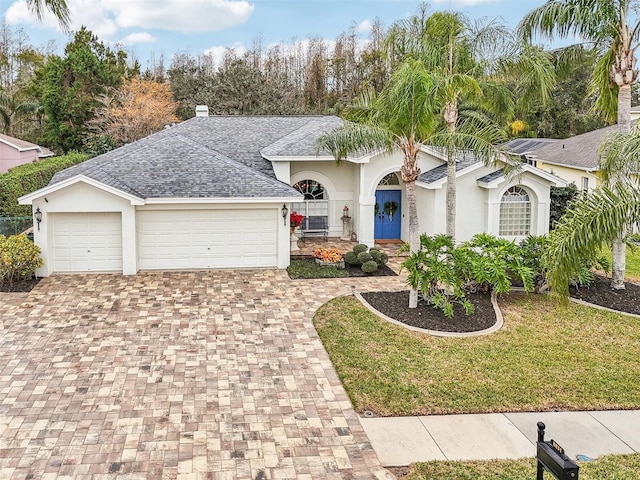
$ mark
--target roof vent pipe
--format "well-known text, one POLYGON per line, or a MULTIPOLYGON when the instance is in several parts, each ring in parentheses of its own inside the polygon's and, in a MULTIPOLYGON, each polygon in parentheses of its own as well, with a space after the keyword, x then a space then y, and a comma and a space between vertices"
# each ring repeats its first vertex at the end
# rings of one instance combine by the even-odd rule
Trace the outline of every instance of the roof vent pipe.
POLYGON ((195 116, 198 117, 208 117, 209 115, 209 110, 207 105, 197 105, 195 111, 195 116))

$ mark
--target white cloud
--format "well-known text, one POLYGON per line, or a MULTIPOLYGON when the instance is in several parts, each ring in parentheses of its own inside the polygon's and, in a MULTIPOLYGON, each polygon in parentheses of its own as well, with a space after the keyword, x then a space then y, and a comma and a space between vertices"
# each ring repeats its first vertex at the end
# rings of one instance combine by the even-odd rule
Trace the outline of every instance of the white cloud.
POLYGON ((156 0, 150 1, 112 0, 102 0, 101 2, 105 9, 113 13, 117 24, 122 27, 160 28, 173 31, 192 32, 211 32, 233 27, 246 22, 254 11, 254 7, 245 0, 190 0, 186 2, 182 0, 156 0))
POLYGON ((357 25, 356 30, 357 32, 366 33, 370 32, 372 27, 372 26, 371 22, 367 19, 365 19, 357 25))
MULTIPOLYGON (((254 11, 254 7, 245 0, 188 0, 152 0, 142 1, 120 0, 67 0, 71 13, 71 28, 76 31, 83 25, 101 38, 109 39, 122 28, 143 28, 147 29, 158 28, 171 31, 190 32, 211 32, 234 27, 246 22, 254 11)), ((7 10, 5 18, 8 24, 34 24, 37 20, 27 7, 26 0, 17 0, 7 10)), ((42 23, 46 27, 58 29, 58 22, 51 13, 45 10, 42 23)))
POLYGON ((152 43, 156 41, 156 37, 146 32, 140 32, 138 33, 133 33, 128 35, 122 39, 118 42, 125 45, 130 45, 144 43, 152 43))
POLYGON ((202 54, 209 56, 212 60, 213 64, 217 66, 221 65, 226 54, 230 49, 237 57, 241 57, 247 52, 247 48, 241 43, 235 43, 232 48, 221 46, 214 46, 207 49, 202 54))

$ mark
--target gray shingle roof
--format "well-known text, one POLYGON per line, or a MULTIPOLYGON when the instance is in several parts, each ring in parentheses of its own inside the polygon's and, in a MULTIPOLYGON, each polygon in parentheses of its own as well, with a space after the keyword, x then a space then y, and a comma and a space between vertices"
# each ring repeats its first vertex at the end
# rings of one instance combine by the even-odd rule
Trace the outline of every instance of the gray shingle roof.
POLYGON ((315 141, 319 135, 339 125, 342 121, 336 117, 298 116, 212 116, 193 118, 58 173, 52 178, 50 185, 81 174, 123 191, 143 198, 154 197, 178 197, 187 198, 300 196, 297 191, 276 179, 271 163, 262 157, 261 150, 270 151, 272 155, 307 156, 316 154, 315 141))
MULTIPOLYGON (((443 179, 447 177, 447 165, 443 164, 421 174, 418 181, 428 184, 430 184, 443 179)), ((457 156, 456 161, 456 172, 463 170, 479 162, 470 152, 465 153, 463 153, 457 156)))
POLYGON ((541 161, 547 161, 556 164, 565 165, 587 170, 597 169, 598 165, 598 149, 605 136, 617 130, 617 125, 613 125, 562 140, 558 140, 535 151, 534 156, 541 161))
POLYGON ((504 169, 499 169, 483 176, 477 179, 478 182, 489 183, 495 180, 502 178, 504 175, 504 169))
MULTIPOLYGON (((314 156, 317 154, 316 149, 316 141, 321 135, 338 127, 343 125, 344 122, 338 117, 331 116, 329 117, 319 117, 311 119, 307 124, 280 139, 268 146, 262 149, 262 154, 267 157, 276 156, 314 156)), ((324 154, 329 155, 325 150, 324 154)))
POLYGON ((520 155, 530 153, 550 144, 559 141, 555 139, 537 138, 517 138, 506 143, 502 146, 508 151, 520 155))

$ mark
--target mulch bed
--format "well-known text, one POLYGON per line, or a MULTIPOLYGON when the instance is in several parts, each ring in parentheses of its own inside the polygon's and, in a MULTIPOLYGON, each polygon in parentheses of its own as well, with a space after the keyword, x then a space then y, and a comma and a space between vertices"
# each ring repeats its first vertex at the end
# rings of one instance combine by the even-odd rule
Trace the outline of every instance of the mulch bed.
POLYGON ((595 275, 595 280, 589 287, 575 288, 570 288, 570 297, 622 312, 640 315, 640 285, 629 282, 625 282, 625 290, 613 290, 610 286, 610 279, 599 275, 595 275))
POLYGON ((12 285, 4 284, 0 284, 0 292, 6 292, 4 293, 13 292, 29 292, 40 282, 41 278, 30 278, 32 279, 23 280, 16 282, 12 285))
POLYGON ((474 312, 467 316, 461 306, 455 304, 453 318, 449 319, 442 312, 423 301, 419 301, 417 309, 408 309, 409 291, 401 291, 399 292, 377 292, 363 293, 362 297, 375 309, 391 318, 408 325, 420 328, 442 332, 466 333, 483 330, 494 325, 497 319, 491 301, 490 295, 477 293, 467 295, 467 299, 474 305, 474 312))
MULTIPOLYGON (((360 266, 356 266, 350 265, 345 263, 345 270, 348 274, 349 277, 362 277, 385 276, 397 276, 397 273, 390 268, 386 265, 379 267, 378 270, 372 273, 367 273, 363 271, 360 266)), ((309 261, 311 263, 315 263, 315 258, 312 256, 291 256, 292 259, 309 261)))

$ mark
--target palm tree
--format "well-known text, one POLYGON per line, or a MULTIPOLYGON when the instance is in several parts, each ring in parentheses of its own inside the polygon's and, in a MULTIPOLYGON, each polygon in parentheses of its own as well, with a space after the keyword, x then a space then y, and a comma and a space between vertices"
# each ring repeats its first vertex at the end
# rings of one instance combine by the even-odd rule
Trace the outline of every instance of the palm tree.
MULTIPOLYGON (((591 89, 598 94, 596 109, 607 118, 611 120, 616 118, 621 133, 629 133, 631 129, 631 86, 637 79, 638 73, 635 54, 640 36, 640 23, 637 19, 630 25, 630 17, 640 6, 639 0, 549 0, 543 5, 527 14, 520 23, 519 29, 524 38, 530 39, 536 33, 550 39, 556 35, 561 38, 576 36, 594 45, 602 53, 591 78, 591 89)), ((620 237, 612 243, 612 277, 611 286, 615 289, 624 289, 625 253, 627 248, 620 237)))
MULTIPOLYGON (((409 245, 411 253, 419 249, 419 223, 417 209, 415 183, 420 174, 417 159, 420 147, 432 133, 435 125, 435 118, 432 111, 430 99, 434 85, 431 77, 422 62, 410 59, 403 63, 393 75, 381 93, 377 95, 372 91, 367 92, 349 108, 349 114, 354 121, 346 123, 341 127, 321 137, 318 142, 318 148, 330 150, 338 162, 345 159, 350 152, 368 152, 375 153, 399 149, 404 155, 401 176, 406 188, 407 201, 409 213, 409 245)), ((417 289, 412 289, 410 295, 409 308, 415 308, 417 304, 417 289)))
POLYGON ((27 4, 31 12, 34 13, 38 20, 41 20, 45 9, 51 11, 57 18, 63 31, 68 32, 70 27, 71 14, 68 6, 66 0, 27 0, 27 4))
POLYGON ((2 125, 1 131, 6 134, 13 135, 16 131, 16 127, 21 118, 39 112, 40 106, 38 102, 23 98, 21 91, 16 91, 12 93, 0 90, 0 122, 2 125))
POLYGON ((440 123, 429 140, 429 144, 441 147, 447 158, 446 211, 446 234, 455 237, 457 201, 456 158, 469 152, 485 164, 491 164, 499 160, 507 160, 507 167, 513 169, 518 164, 509 161, 510 157, 499 147, 507 138, 502 126, 507 124, 514 111, 514 95, 504 86, 505 78, 516 79, 516 88, 520 99, 531 99, 533 89, 544 102, 548 97, 556 79, 549 68, 550 60, 543 53, 514 42, 508 30, 499 22, 482 20, 472 24, 465 15, 455 12, 437 12, 425 18, 424 9, 420 15, 401 22, 392 28, 394 41, 402 40, 401 49, 407 57, 421 58, 434 79, 432 103, 440 123), (413 36, 420 36, 416 41, 407 41, 413 36))
POLYGON ((581 262, 592 258, 598 251, 602 244, 616 240, 624 233, 630 223, 638 224, 640 220, 640 189, 634 179, 640 165, 640 130, 636 127, 630 134, 615 132, 606 138, 599 150, 602 160, 601 167, 609 183, 614 182, 611 188, 607 186, 600 187, 584 199, 579 199, 571 203, 567 211, 550 234, 549 247, 545 255, 544 262, 548 267, 548 281, 551 288, 563 297, 567 298, 569 281, 580 268, 581 262))
POLYGON ((417 54, 422 58, 434 77, 434 101, 439 111, 441 123, 439 131, 431 137, 430 143, 445 148, 447 161, 446 210, 446 234, 455 238, 456 200, 457 195, 456 178, 456 159, 458 152, 470 150, 485 163, 492 163, 502 154, 496 146, 506 139, 504 133, 491 116, 496 114, 508 117, 514 108, 509 90, 486 79, 487 64, 479 61, 477 54, 487 47, 491 49, 497 46, 500 38, 507 32, 501 25, 494 23, 471 25, 465 16, 456 12, 437 12, 428 17, 417 54))

